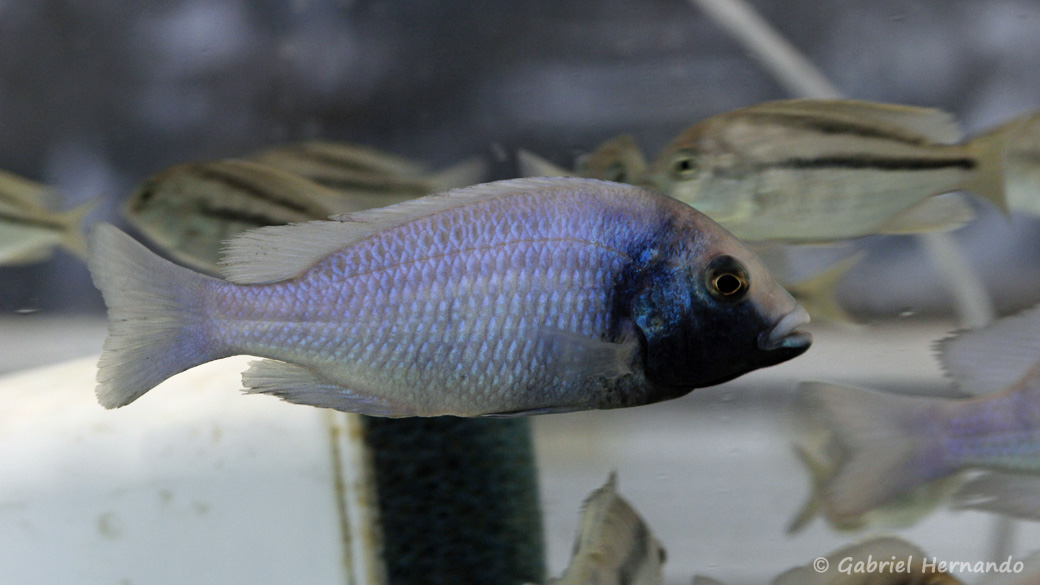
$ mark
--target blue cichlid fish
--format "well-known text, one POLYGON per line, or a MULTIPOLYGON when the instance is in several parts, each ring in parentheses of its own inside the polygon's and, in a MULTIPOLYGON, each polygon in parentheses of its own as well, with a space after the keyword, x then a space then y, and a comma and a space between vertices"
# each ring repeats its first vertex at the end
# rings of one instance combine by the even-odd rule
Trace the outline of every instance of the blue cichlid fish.
POLYGON ((489 183, 323 221, 251 230, 228 242, 224 271, 228 283, 163 261, 111 226, 99 226, 92 234, 89 268, 109 308, 110 330, 98 368, 98 400, 108 408, 128 404, 167 378, 196 365, 237 353, 261 356, 242 377, 247 391, 274 394, 293 402, 381 416, 502 415, 635 406, 673 398, 800 355, 810 346, 811 336, 797 330, 809 317, 740 242, 693 208, 639 187, 590 180, 562 178, 489 183))
POLYGON ((660 153, 647 172, 644 183, 696 207, 745 241, 823 242, 874 234, 899 234, 958 227, 975 216, 971 207, 957 195, 933 196, 961 189, 971 191, 1006 209, 1005 183, 1009 172, 1005 167, 1006 129, 1001 128, 960 144, 961 132, 950 115, 940 110, 847 100, 790 100, 765 103, 704 119, 681 133, 660 153))
MULTIPOLYGON (((1040 307, 999 321, 986 328, 948 339, 940 343, 943 366, 954 378, 959 389, 975 397, 957 399, 902 396, 820 383, 804 383, 802 391, 804 414, 810 419, 823 421, 835 439, 838 456, 832 475, 823 482, 819 493, 821 509, 830 520, 838 524, 863 515, 873 509, 914 494, 967 469, 1040 473, 1040 307)), ((1040 506, 1040 498, 1033 498, 1031 506, 1040 506)), ((1018 515, 1028 515, 1031 511, 1023 509, 1018 515)), ((946 493, 950 490, 940 489, 934 493, 946 493)))

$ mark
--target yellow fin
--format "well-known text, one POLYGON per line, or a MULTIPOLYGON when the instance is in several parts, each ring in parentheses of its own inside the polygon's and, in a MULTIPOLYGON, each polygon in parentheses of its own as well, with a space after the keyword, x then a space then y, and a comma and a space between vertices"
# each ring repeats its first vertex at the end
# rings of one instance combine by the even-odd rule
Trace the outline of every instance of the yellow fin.
POLYGON ((837 300, 836 295, 837 286, 847 273, 865 256, 865 252, 859 252, 836 262, 814 275, 786 287, 812 317, 834 321, 851 323, 856 322, 848 314, 837 300))
MULTIPOLYGON (((1040 112, 1035 112, 1015 119, 982 135, 971 143, 983 165, 992 168, 992 173, 998 173, 1000 177, 983 176, 993 182, 1001 182, 1008 206, 1015 210, 1029 213, 1035 216, 1040 216, 1040 112)), ((975 185, 972 190, 985 188, 985 185, 975 185)))

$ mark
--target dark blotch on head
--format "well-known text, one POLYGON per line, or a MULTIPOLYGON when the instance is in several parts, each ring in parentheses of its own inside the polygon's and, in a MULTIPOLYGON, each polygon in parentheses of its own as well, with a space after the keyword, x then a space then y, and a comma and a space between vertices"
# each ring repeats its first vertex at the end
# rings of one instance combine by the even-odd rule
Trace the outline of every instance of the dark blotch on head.
MULTIPOLYGON (((773 327, 745 297, 748 282, 739 262, 724 256, 708 263, 707 269, 691 271, 679 262, 676 247, 649 247, 632 255, 634 261, 620 277, 615 290, 612 316, 615 334, 621 330, 621 322, 631 322, 640 336, 645 376, 655 387, 650 401, 665 400, 683 395, 695 388, 720 384, 753 370, 786 361, 805 351, 806 347, 763 350, 758 345, 759 336, 773 327), (713 284, 719 290, 710 292, 713 284)), ((669 241, 664 237, 657 242, 669 241)))

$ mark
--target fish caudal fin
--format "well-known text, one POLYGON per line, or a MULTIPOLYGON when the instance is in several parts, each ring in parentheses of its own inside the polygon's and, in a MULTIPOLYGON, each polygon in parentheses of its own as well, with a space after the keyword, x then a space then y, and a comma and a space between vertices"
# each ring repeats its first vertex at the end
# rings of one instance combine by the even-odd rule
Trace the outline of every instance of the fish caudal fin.
POLYGON ((130 403, 164 380, 191 367, 226 356, 211 349, 205 332, 203 302, 206 282, 213 279, 176 265, 156 255, 127 235, 109 224, 97 224, 90 233, 88 264, 95 286, 102 292, 109 313, 109 331, 98 366, 97 400, 106 408, 117 408, 130 403))
POLYGON ((69 211, 62 213, 60 217, 62 224, 66 225, 62 237, 62 245, 68 250, 80 258, 87 258, 87 253, 88 245, 81 225, 84 219, 96 206, 99 200, 94 200, 86 203, 69 211))
POLYGON ((822 421, 830 432, 838 453, 831 476, 819 487, 820 507, 829 519, 839 525, 855 523, 862 515, 955 470, 942 463, 936 429, 942 421, 935 409, 938 401, 921 398, 896 395, 821 383, 810 382, 802 384, 800 397, 802 414, 806 421, 822 421))
POLYGON ((1006 185, 1008 177, 1008 160, 1006 155, 1010 134, 1016 126, 1013 122, 976 136, 967 145, 972 155, 978 163, 974 171, 964 183, 962 187, 990 201, 1006 214, 1009 213, 1008 193, 1006 185))
POLYGON ((1040 216, 1040 111, 1017 118, 983 135, 982 139, 991 143, 1000 145, 1000 150, 997 154, 1001 156, 1003 179, 1008 204, 1015 210, 1029 213, 1035 216, 1040 216))

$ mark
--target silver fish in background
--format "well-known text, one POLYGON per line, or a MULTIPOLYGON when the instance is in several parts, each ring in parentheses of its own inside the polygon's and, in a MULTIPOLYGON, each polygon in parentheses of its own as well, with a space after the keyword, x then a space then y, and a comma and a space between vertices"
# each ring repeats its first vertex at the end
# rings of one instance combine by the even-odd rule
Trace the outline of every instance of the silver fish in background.
POLYGON ((86 257, 86 241, 81 228, 82 219, 93 209, 95 202, 90 202, 68 211, 53 211, 48 207, 61 196, 47 186, 0 171, 0 265, 18 265, 39 262, 50 257, 55 247, 61 246, 79 257, 86 257))
POLYGON ((346 199, 337 192, 292 174, 250 161, 230 159, 218 161, 191 163, 170 167, 144 181, 124 205, 124 214, 135 228, 179 262, 212 273, 219 273, 220 250, 224 241, 247 230, 265 226, 307 221, 378 206, 370 201, 346 199))
POLYGON ((617 475, 612 473, 604 486, 591 493, 583 505, 582 519, 570 564, 560 578, 548 581, 554 585, 660 585, 664 583, 662 568, 666 558, 665 550, 652 534, 649 528, 633 507, 617 493, 617 475))
POLYGON ((372 200, 368 208, 387 205, 450 189, 477 184, 485 178, 487 171, 486 163, 479 158, 468 159, 437 173, 428 173, 424 165, 373 149, 347 143, 313 141, 279 146, 250 155, 249 159, 293 174, 339 192, 351 199, 366 198, 372 200))
POLYGON ((219 274, 220 251, 225 241, 249 229, 312 220, 389 205, 430 193, 479 181, 483 173, 483 165, 475 161, 464 163, 438 176, 408 178, 387 173, 393 170, 420 172, 419 166, 396 161, 389 155, 338 143, 306 143, 299 145, 289 145, 265 151, 254 160, 234 159, 183 164, 170 167, 145 180, 128 199, 122 210, 132 226, 177 261, 212 274, 219 274), (342 177, 352 173, 358 180, 355 190, 344 190, 316 182, 309 177, 342 177))
POLYGON ((591 153, 578 157, 574 171, 569 171, 550 162, 535 154, 525 150, 518 151, 517 157, 521 177, 543 177, 572 176, 636 184, 646 171, 647 163, 631 135, 619 135, 597 146, 591 153))
POLYGON ((228 245, 224 268, 228 283, 165 262, 110 225, 94 229, 88 265, 109 309, 110 331, 99 365, 98 400, 108 408, 128 404, 165 379, 198 364, 236 354, 263 356, 242 377, 249 392, 271 393, 293 402, 381 416, 468 416, 553 412, 633 406, 670 399, 800 355, 810 346, 811 336, 797 330, 809 317, 738 240, 694 209, 651 191, 615 183, 563 178, 490 183, 324 221, 257 229, 238 236, 228 245))
POLYGON ((15 174, 0 170, 0 204, 8 208, 37 209, 49 209, 61 205, 63 199, 60 193, 47 185, 26 179, 15 174))
POLYGON ((646 184, 696 207, 745 241, 823 242, 874 234, 899 234, 958 227, 975 216, 970 206, 957 195, 935 198, 939 194, 964 189, 984 197, 1006 210, 1004 154, 1005 142, 1001 128, 958 145, 961 134, 950 114, 932 109, 845 100, 791 100, 769 102, 708 118, 691 126, 662 150, 647 173, 646 184))
POLYGON ((946 371, 952 375, 959 390, 977 396, 962 399, 910 397, 819 383, 803 384, 802 406, 805 419, 822 421, 833 436, 838 453, 832 476, 826 479, 819 494, 821 510, 836 524, 861 515, 967 469, 1038 473, 1040 467, 1040 307, 998 321, 981 330, 964 333, 941 343, 941 359, 946 371))
POLYGON ((428 165, 370 147, 344 142, 320 141, 306 141, 267 148, 249 156, 250 160, 276 167, 301 176, 332 174, 336 171, 384 175, 421 176, 428 172, 428 165))

